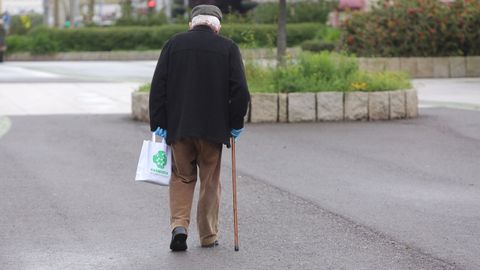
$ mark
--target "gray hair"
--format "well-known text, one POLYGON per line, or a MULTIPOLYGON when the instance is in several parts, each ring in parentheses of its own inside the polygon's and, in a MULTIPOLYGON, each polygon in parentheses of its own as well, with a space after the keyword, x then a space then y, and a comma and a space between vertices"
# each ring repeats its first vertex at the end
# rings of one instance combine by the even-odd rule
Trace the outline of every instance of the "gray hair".
POLYGON ((217 17, 209 15, 198 15, 194 17, 193 17, 191 22, 191 26, 192 28, 198 25, 205 25, 209 26, 218 32, 219 31, 221 26, 220 21, 217 17))

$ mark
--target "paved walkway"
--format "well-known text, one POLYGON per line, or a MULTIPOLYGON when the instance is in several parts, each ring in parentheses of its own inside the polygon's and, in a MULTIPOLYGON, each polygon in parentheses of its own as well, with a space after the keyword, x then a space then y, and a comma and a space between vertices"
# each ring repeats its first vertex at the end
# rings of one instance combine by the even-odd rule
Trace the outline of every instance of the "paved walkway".
MULTIPOLYGON (((155 62, 149 61, 127 62, 6 62, 0 66, 0 115, 60 114, 69 113, 127 113, 131 111, 130 93, 143 83, 150 81, 155 67, 155 62)), ((480 109, 480 78, 456 79, 414 80, 414 85, 419 91, 420 107, 444 107, 468 109, 480 109)))
POLYGON ((420 104, 421 107, 441 107, 465 109, 469 109, 480 110, 480 78, 462 78, 458 79, 417 79, 413 81, 415 88, 418 89, 420 104))

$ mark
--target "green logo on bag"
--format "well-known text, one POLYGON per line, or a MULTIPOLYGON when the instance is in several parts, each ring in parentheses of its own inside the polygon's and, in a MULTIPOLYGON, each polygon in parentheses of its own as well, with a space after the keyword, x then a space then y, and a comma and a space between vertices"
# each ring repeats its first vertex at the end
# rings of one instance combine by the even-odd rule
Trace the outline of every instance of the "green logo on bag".
POLYGON ((161 150, 158 153, 153 156, 153 161, 159 169, 164 169, 167 163, 167 156, 165 152, 161 150))

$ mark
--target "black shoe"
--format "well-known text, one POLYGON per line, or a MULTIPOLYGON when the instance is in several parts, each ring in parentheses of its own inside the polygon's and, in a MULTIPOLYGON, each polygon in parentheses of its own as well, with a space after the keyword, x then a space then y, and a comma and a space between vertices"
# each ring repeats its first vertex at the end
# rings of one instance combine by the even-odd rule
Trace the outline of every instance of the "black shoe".
POLYGON ((213 243, 205 245, 201 245, 202 248, 211 248, 219 245, 218 240, 215 240, 213 243))
POLYGON ((187 237, 187 232, 185 228, 183 227, 176 227, 172 232, 172 241, 171 239, 170 249, 173 251, 184 251, 187 249, 187 245, 186 241, 187 237))

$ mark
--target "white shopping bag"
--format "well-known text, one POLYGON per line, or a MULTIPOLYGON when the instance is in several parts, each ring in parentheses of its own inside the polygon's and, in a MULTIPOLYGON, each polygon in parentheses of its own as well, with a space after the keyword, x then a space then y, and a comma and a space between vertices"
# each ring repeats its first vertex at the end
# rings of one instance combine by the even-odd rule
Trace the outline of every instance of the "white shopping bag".
POLYGON ((171 156, 171 151, 170 147, 166 143, 164 138, 161 142, 155 142, 155 133, 152 133, 152 141, 144 140, 139 158, 135 180, 166 186, 168 186, 170 182, 172 165, 171 156))

